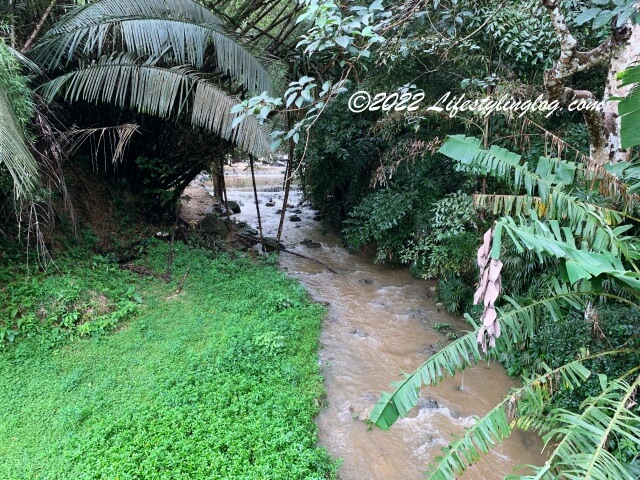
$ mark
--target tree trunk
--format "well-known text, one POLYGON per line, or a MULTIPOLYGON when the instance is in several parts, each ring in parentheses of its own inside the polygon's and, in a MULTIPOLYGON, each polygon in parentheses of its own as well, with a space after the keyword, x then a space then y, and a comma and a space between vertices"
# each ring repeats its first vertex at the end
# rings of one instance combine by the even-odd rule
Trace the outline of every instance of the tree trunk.
POLYGON ((622 150, 620 137, 621 125, 621 120, 618 114, 618 101, 608 101, 613 97, 625 97, 633 86, 619 87, 619 81, 615 76, 640 59, 640 25, 633 25, 629 39, 624 43, 619 45, 612 53, 604 96, 603 114, 604 118, 604 137, 605 141, 603 149, 596 149, 592 147, 591 154, 592 159, 601 164, 606 162, 615 163, 621 161, 626 161, 630 160, 631 150, 622 150))
POLYGON ((619 88, 616 75, 638 60, 640 53, 640 25, 633 25, 629 22, 619 28, 615 27, 616 18, 612 20, 611 36, 600 45, 589 51, 580 51, 576 38, 572 35, 558 0, 541 0, 550 16, 560 48, 560 55, 554 66, 545 72, 545 85, 551 100, 557 100, 562 104, 571 108, 579 102, 586 104, 592 104, 595 108, 577 109, 582 111, 590 138, 590 159, 593 164, 598 165, 629 160, 630 152, 622 149, 620 135, 621 123, 618 114, 618 102, 611 101, 611 97, 624 97, 629 91, 631 87, 619 88), (592 92, 584 90, 575 90, 570 86, 574 74, 587 71, 601 64, 607 65, 608 71, 604 96, 599 104, 592 92))

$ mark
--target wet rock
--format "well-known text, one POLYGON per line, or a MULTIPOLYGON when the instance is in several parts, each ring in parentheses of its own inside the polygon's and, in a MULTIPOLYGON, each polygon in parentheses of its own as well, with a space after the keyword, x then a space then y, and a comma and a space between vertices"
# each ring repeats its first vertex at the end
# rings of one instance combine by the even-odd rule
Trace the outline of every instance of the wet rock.
POLYGON ((241 229, 248 228, 249 228, 249 224, 245 221, 241 221, 236 223, 237 227, 241 229))
POLYGON ((420 398, 418 402, 418 406, 420 410, 426 409, 430 410, 439 408, 439 405, 437 401, 431 398, 420 398))
POLYGON ((264 205, 267 207, 274 207, 275 205, 275 203, 270 201, 271 202, 268 202, 264 205))
POLYGON ((426 348, 425 347, 425 352, 435 354, 433 353, 437 353, 439 350, 439 349, 436 345, 432 344, 428 344, 430 345, 426 348))
POLYGON ((360 283, 369 285, 374 283, 374 281, 370 279, 366 278, 362 278, 364 279, 360 279, 359 282, 360 283))
POLYGON ((216 236, 220 237, 224 237, 227 235, 228 231, 224 220, 223 220, 215 214, 209 213, 201 220, 200 224, 201 230, 207 234, 216 236))
POLYGON ((274 251, 286 249, 282 243, 277 242, 277 239, 272 237, 264 237, 263 240, 263 246, 264 244, 266 250, 269 251, 274 251))
POLYGON ((298 209, 293 210, 292 213, 297 214, 301 214, 303 213, 301 209, 298 208, 298 209))
POLYGON ((239 203, 235 201, 231 200, 230 199, 227 203, 228 208, 232 214, 236 214, 241 213, 241 209, 239 203))
POLYGON ((315 242, 309 239, 306 239, 300 242, 300 244, 301 244, 308 248, 317 249, 321 248, 321 244, 317 242, 315 242))
POLYGON ((282 213, 282 209, 277 209, 275 212, 276 214, 280 214, 282 213))
POLYGON ((454 410, 450 410, 449 408, 449 416, 453 419, 458 419, 462 417, 462 415, 458 412, 454 410))
POLYGON ((363 397, 365 401, 372 403, 377 403, 380 397, 378 392, 376 392, 368 391, 363 394, 363 397))
POLYGON ((367 333, 355 328, 351 328, 353 329, 350 329, 350 333, 360 338, 365 338, 369 336, 368 333, 367 333))
POLYGON ((324 301, 320 302, 318 302, 322 305, 326 307, 330 306, 331 305, 330 302, 324 301))
POLYGON ((294 215, 288 218, 292 222, 300 222, 301 220, 301 219, 298 215, 294 215))
POLYGON ((287 208, 294 208, 294 205, 287 203, 287 208))

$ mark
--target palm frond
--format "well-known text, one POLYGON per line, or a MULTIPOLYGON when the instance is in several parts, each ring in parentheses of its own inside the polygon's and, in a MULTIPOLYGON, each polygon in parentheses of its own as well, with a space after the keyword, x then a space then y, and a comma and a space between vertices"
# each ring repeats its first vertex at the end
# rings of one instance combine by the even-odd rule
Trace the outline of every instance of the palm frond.
POLYGON ((4 164, 12 178, 16 197, 26 197, 32 192, 38 177, 38 170, 37 163, 29 148, 22 126, 17 118, 9 97, 4 89, 0 89, 0 163, 4 164))
POLYGON ((174 2, 159 0, 145 0, 134 2, 123 0, 102 0, 78 8, 65 16, 50 30, 43 37, 33 49, 34 58, 49 69, 59 66, 65 59, 69 61, 78 51, 93 58, 118 51, 156 59, 169 56, 173 64, 182 65, 188 64, 200 69, 204 65, 206 48, 213 44, 217 71, 227 74, 253 92, 272 91, 272 85, 268 73, 257 57, 248 50, 233 33, 226 30, 220 19, 198 4, 189 0, 174 2))
POLYGON ((140 64, 129 53, 112 57, 104 57, 88 66, 61 76, 43 85, 43 96, 50 102, 58 94, 62 94, 66 100, 73 102, 81 100, 89 102, 110 102, 120 107, 131 108, 142 113, 167 118, 177 118, 191 111, 191 121, 194 125, 204 127, 226 140, 234 143, 243 150, 258 157, 268 155, 270 151, 270 140, 266 127, 259 125, 255 118, 248 118, 232 129, 233 120, 238 114, 230 113, 231 108, 239 103, 238 99, 229 95, 187 67, 164 68, 148 64, 140 64))
POLYGON ((621 224, 625 214, 615 210, 582 202, 564 191, 563 187, 573 184, 577 167, 575 163, 545 157, 541 157, 535 172, 530 171, 526 163, 521 164, 521 156, 497 146, 491 146, 489 150, 483 149, 479 139, 462 135, 455 135, 447 138, 439 152, 465 165, 477 165, 486 173, 509 182, 516 192, 524 190, 528 196, 533 197, 537 194, 539 201, 545 208, 544 213, 547 219, 566 220, 575 234, 580 235, 589 242, 597 238, 601 241, 613 240, 615 236, 611 234, 611 227, 621 224), (606 234, 604 238, 600 232, 606 234))
POLYGON ((38 177, 38 165, 30 149, 25 133, 26 125, 33 113, 33 104, 31 100, 31 92, 23 81, 16 60, 10 48, 9 49, 0 38, 0 164, 3 164, 12 178, 16 197, 25 198, 32 193, 38 177))
POLYGON ((630 471, 629 466, 624 464, 608 451, 608 442, 613 438, 629 440, 636 448, 640 447, 640 417, 631 410, 632 400, 640 384, 640 375, 630 385, 620 378, 610 381, 600 395, 588 399, 582 404, 582 413, 576 413, 561 409, 556 409, 551 416, 551 421, 559 425, 543 437, 546 443, 559 442, 544 466, 535 469, 535 473, 529 476, 513 476, 512 479, 548 480, 562 478, 569 480, 580 479, 607 480, 613 478, 623 480, 634 480, 638 477, 630 471))
POLYGON ((629 68, 618 74, 618 78, 622 80, 621 86, 634 85, 630 92, 620 103, 618 112, 621 117, 621 130, 622 148, 629 148, 640 145, 640 64, 629 68))
POLYGON ((465 433, 442 450, 442 454, 436 458, 433 467, 427 474, 427 478, 431 480, 448 480, 456 478, 484 456, 497 444, 501 442, 511 434, 517 419, 517 407, 519 403, 526 403, 529 407, 534 406, 535 413, 539 416, 543 414, 544 404, 543 400, 555 383, 566 389, 571 389, 581 385, 592 373, 582 365, 582 359, 569 363, 528 380, 522 387, 513 391, 483 417, 477 420, 473 426, 466 429, 465 433))
MULTIPOLYGON (((417 405, 420 389, 424 385, 437 385, 448 375, 452 376, 479 361, 481 356, 477 341, 479 328, 461 337, 432 356, 412 374, 405 374, 405 379, 394 384, 396 388, 393 393, 383 392, 378 402, 370 414, 369 420, 385 431, 399 418, 407 415, 411 409, 417 405)), ((567 287, 557 283, 554 294, 546 298, 523 305, 518 304, 513 298, 505 297, 509 304, 508 308, 497 308, 498 318, 506 335, 499 338, 496 346, 498 352, 506 351, 528 341, 537 329, 538 320, 543 312, 557 319, 561 314, 561 307, 581 308, 587 300, 592 298, 593 292, 570 292, 567 287)))

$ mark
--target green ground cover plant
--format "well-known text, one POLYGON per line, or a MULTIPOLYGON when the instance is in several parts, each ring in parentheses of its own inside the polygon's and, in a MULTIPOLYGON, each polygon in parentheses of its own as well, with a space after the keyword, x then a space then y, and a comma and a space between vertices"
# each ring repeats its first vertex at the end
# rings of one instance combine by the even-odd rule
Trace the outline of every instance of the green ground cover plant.
MULTIPOLYGON (((111 314, 131 305, 110 334, 98 330, 84 334, 79 330, 83 323, 69 329, 56 320, 42 322, 39 335, 20 334, 0 351, 0 479, 48 479, 322 479, 335 477, 336 465, 324 450, 317 447, 315 418, 324 394, 316 355, 323 308, 310 302, 303 288, 267 263, 217 254, 179 244, 173 257, 174 281, 168 284, 152 277, 141 278, 116 269, 105 260, 58 260, 59 271, 51 270, 30 280, 12 279, 4 271, 2 293, 12 290, 14 306, 24 297, 31 303, 15 313, 17 318, 33 308, 39 300, 50 298, 49 291, 68 292, 70 300, 55 307, 77 312, 79 321, 87 317, 86 308, 96 294, 104 297, 111 314), (176 294, 176 285, 189 268, 183 290, 176 294)), ((168 244, 153 244, 140 262, 160 273, 166 266, 168 244)))

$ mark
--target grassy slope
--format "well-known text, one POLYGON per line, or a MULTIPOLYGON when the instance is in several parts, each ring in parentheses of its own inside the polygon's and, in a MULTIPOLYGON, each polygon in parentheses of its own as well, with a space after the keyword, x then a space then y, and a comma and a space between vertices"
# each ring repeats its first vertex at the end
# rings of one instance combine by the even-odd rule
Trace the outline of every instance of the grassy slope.
MULTIPOLYGON (((323 391, 316 356, 322 309, 309 303, 304 291, 275 268, 245 260, 214 259, 211 254, 179 245, 174 262, 175 278, 179 279, 187 266, 190 270, 182 293, 175 295, 175 284, 167 285, 157 280, 141 279, 120 272, 104 273, 115 282, 137 283, 144 304, 128 325, 115 333, 56 343, 54 348, 33 338, 19 341, 17 345, 0 351, 0 479, 15 479, 244 479, 292 479, 332 477, 334 468, 325 451, 316 448, 316 427, 313 420, 323 391)), ((161 271, 166 261, 166 245, 155 246, 145 262, 161 271)), ((89 272, 76 264, 75 277, 89 272)))

